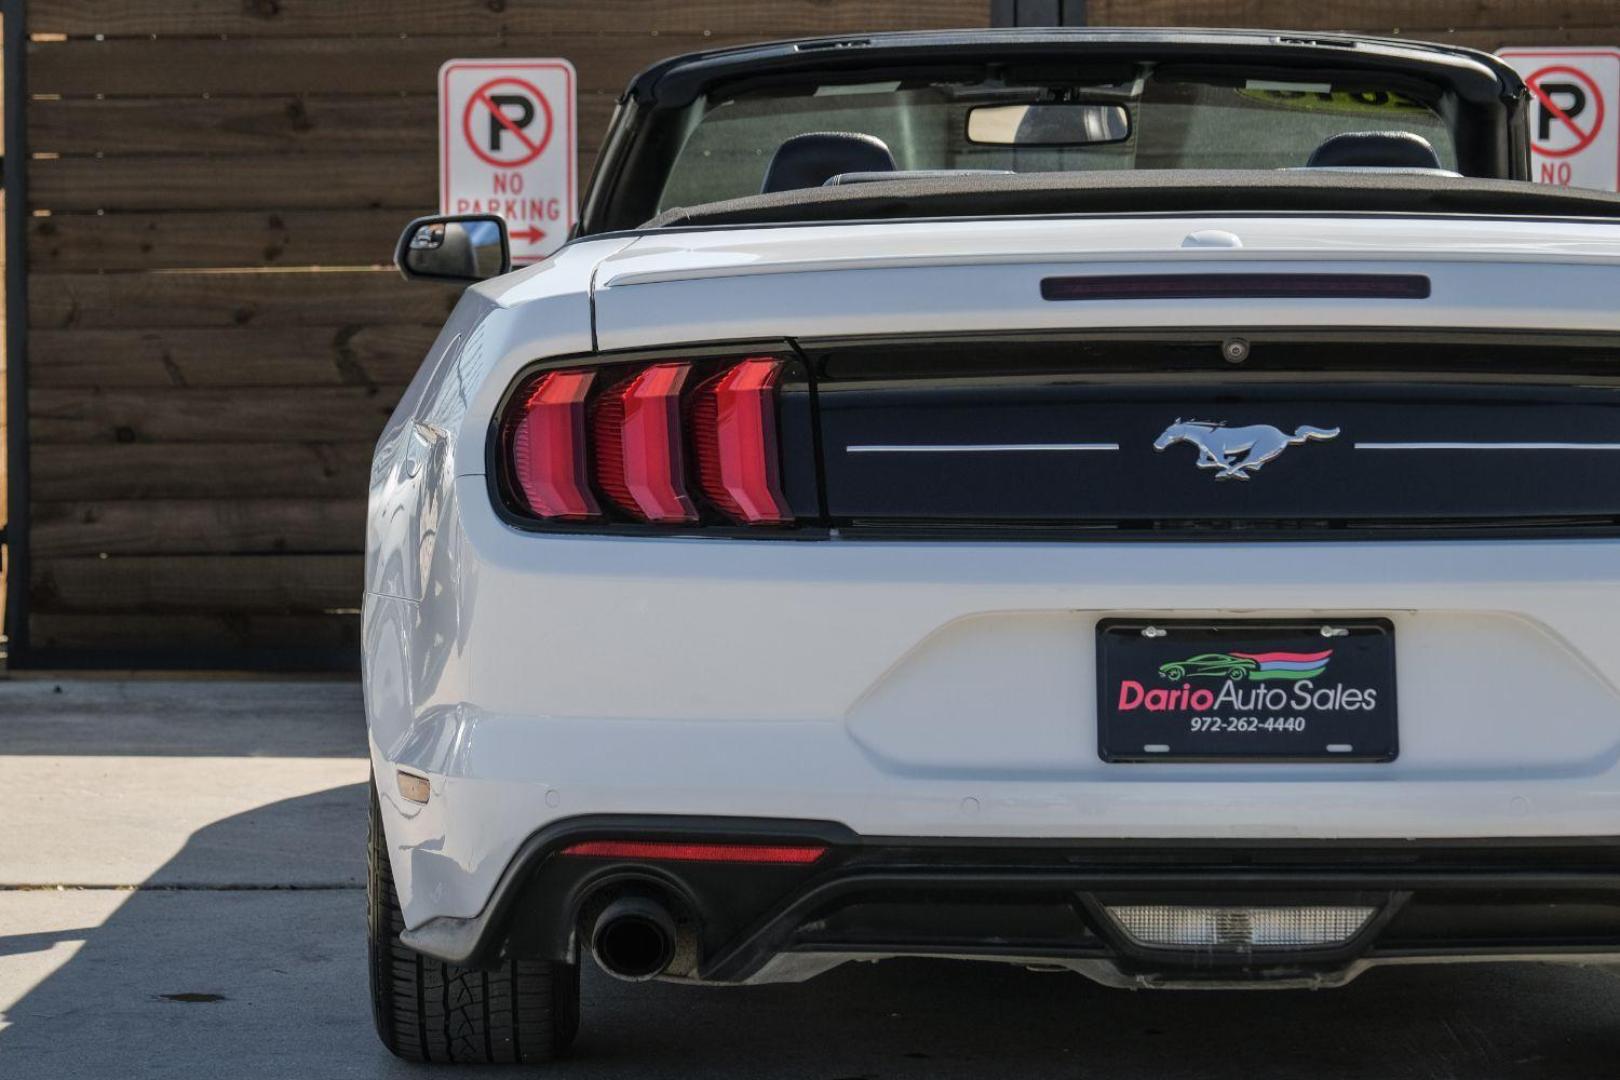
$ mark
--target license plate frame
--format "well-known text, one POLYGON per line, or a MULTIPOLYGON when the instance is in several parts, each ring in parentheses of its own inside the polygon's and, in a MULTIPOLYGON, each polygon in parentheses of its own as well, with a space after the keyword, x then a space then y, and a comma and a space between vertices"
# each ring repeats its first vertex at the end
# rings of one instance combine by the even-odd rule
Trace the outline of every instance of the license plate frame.
POLYGON ((1157 619, 1117 617, 1100 620, 1096 629, 1097 743, 1099 756, 1106 762, 1387 763, 1399 753, 1394 625, 1388 618, 1306 619, 1157 619))

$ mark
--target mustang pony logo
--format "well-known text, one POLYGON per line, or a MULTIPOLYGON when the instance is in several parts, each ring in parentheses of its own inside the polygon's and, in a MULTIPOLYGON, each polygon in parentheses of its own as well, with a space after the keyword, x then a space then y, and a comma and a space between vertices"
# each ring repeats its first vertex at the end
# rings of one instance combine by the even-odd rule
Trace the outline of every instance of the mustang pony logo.
POLYGON ((1324 429, 1306 425, 1298 427, 1292 436, 1271 425, 1253 425, 1229 429, 1221 422, 1178 419, 1154 441, 1154 449, 1161 452, 1176 442, 1191 442, 1199 448, 1197 467, 1217 470, 1215 480, 1249 480, 1249 474, 1258 470, 1289 447, 1312 441, 1327 441, 1339 436, 1340 428, 1324 429))
POLYGON ((1159 666, 1159 676, 1176 683, 1187 677, 1223 677, 1238 681, 1299 680, 1315 678, 1324 672, 1332 655, 1331 649, 1313 653, 1285 652, 1250 653, 1241 652, 1200 654, 1182 661, 1171 662, 1159 666))

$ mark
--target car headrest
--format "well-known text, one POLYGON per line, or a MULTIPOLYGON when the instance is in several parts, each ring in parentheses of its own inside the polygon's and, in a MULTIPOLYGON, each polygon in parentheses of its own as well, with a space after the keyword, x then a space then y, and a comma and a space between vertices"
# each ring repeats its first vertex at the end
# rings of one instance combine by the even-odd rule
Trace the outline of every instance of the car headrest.
POLYGON ((767 169, 761 189, 762 193, 820 187, 831 177, 843 173, 893 171, 896 167, 893 155, 882 140, 866 134, 838 132, 803 133, 785 140, 776 151, 767 169))
POLYGON ((1402 131, 1341 133, 1325 140, 1312 152, 1306 167, 1384 167, 1440 169, 1441 165, 1437 155, 1429 142, 1420 136, 1402 131))

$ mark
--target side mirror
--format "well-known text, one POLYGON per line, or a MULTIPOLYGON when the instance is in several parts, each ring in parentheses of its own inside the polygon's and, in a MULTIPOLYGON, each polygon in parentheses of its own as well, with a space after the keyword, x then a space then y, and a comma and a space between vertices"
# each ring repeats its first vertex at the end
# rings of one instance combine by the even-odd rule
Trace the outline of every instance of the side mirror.
POLYGON ((395 253, 395 264, 406 279, 471 284, 509 272, 511 265, 509 238, 504 220, 496 215, 424 216, 411 222, 403 231, 395 253))

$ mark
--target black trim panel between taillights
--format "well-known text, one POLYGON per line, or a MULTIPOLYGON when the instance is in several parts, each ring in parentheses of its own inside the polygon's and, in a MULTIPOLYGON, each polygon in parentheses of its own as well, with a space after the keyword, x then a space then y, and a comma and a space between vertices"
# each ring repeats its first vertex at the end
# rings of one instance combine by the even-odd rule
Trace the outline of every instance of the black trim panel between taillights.
POLYGON ((1107 329, 798 340, 815 378, 828 521, 845 538, 906 540, 1351 540, 1615 535, 1620 529, 1620 335, 1486 332, 1451 329, 1231 327, 1202 329, 1107 329))

